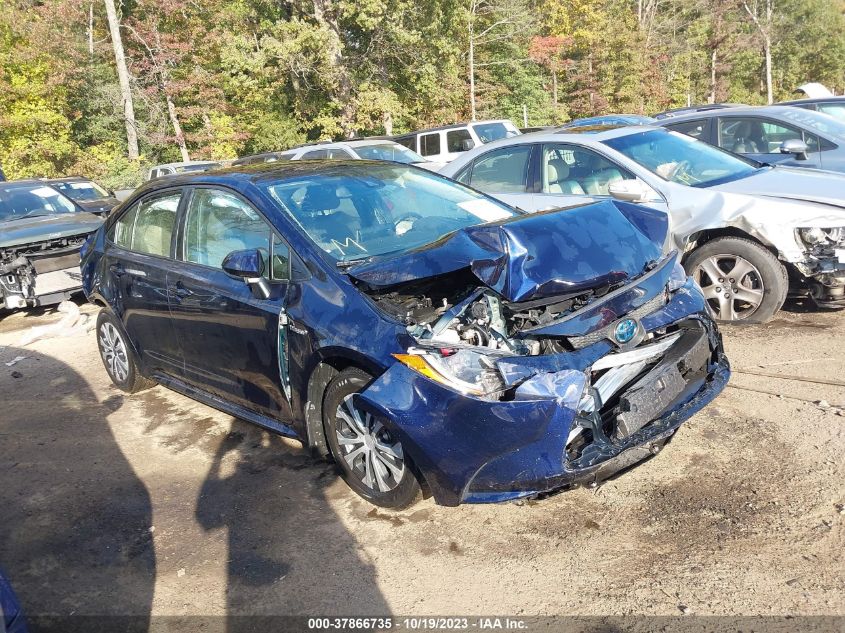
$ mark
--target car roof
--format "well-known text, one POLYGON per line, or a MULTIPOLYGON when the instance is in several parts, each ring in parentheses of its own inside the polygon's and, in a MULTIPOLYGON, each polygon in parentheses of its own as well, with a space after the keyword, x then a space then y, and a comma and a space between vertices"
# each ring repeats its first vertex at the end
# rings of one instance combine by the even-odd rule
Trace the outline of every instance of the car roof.
POLYGON ((725 103, 714 103, 712 104, 702 104, 669 109, 655 114, 653 118, 660 119, 680 116, 692 113, 698 113, 718 110, 731 109, 741 107, 750 107, 745 104, 725 103))
POLYGON ((257 163, 233 166, 202 172, 179 173, 165 178, 150 180, 136 190, 136 194, 179 186, 206 184, 228 186, 240 191, 251 184, 266 181, 282 180, 324 173, 336 173, 346 167, 362 168, 369 165, 377 167, 394 166, 413 168, 414 167, 386 161, 372 160, 344 159, 342 160, 305 160, 257 163))
POLYGON ((797 99, 793 100, 779 102, 775 105, 793 105, 806 104, 823 103, 845 101, 845 95, 836 95, 838 96, 833 96, 810 98, 797 99))
POLYGON ((763 116, 768 115, 778 117, 776 116, 795 111, 793 106, 783 105, 771 105, 767 106, 744 106, 695 112, 670 117, 659 120, 657 124, 662 126, 669 125, 679 121, 726 116, 758 115, 763 116))
POLYGON ((193 166, 197 165, 220 164, 219 161, 210 161, 203 160, 199 161, 184 161, 155 165, 149 168, 151 169, 164 168, 174 167, 193 166))
MULTIPOLYGON (((19 179, 21 180, 0 181, 0 186, 7 189, 10 188, 23 188, 40 186, 42 187, 47 186, 49 187, 51 183, 47 181, 39 179, 19 179)), ((56 190, 59 194, 58 190, 56 190)))
POLYGON ((48 178, 40 179, 42 181, 40 182, 53 183, 84 182, 93 182, 92 179, 87 178, 79 176, 66 176, 68 177, 54 178, 48 178))
POLYGON ((463 128, 473 125, 493 123, 505 123, 511 121, 508 119, 491 119, 487 120, 480 120, 464 122, 421 129, 395 135, 393 138, 398 138, 410 136, 417 134, 456 129, 463 128))

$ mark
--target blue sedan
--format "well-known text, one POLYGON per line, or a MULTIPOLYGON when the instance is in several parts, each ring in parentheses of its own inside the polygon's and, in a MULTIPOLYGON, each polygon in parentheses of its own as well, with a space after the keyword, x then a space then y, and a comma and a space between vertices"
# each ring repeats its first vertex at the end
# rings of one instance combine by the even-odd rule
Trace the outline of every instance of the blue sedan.
POLYGON ((665 254, 666 214, 610 199, 571 210, 526 215, 458 183, 413 166, 371 161, 299 161, 172 177, 148 183, 117 209, 83 251, 83 286, 90 300, 102 306, 97 323, 97 342, 107 373, 118 387, 131 393, 158 383, 275 432, 297 439, 314 451, 333 457, 350 488, 374 504, 395 508, 410 505, 424 490, 444 505, 512 499, 603 479, 657 452, 684 421, 719 394, 730 374, 718 331, 708 315, 700 289, 682 272, 676 252, 665 254))

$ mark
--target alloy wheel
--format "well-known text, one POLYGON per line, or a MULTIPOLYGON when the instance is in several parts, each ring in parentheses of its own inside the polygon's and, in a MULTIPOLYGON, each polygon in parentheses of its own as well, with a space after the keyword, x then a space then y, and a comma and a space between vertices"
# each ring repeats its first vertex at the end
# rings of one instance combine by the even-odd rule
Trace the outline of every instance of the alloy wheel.
POLYGON ((348 468, 365 486, 378 493, 387 492, 397 487, 405 474, 405 463, 401 443, 392 437, 387 428, 370 414, 359 410, 353 403, 354 393, 345 398, 337 409, 336 432, 337 440, 348 468))
POLYGON ((99 339, 101 355, 109 372, 116 381, 120 383, 124 382, 128 378, 129 372, 129 363, 126 348, 122 338, 117 330, 112 324, 107 322, 101 326, 99 339))
POLYGON ((751 262, 737 255, 724 254, 711 256, 700 263, 692 275, 702 290, 705 298, 714 312, 717 319, 723 321, 735 321, 744 319, 750 316, 758 309, 764 298, 765 289, 760 272, 751 262))

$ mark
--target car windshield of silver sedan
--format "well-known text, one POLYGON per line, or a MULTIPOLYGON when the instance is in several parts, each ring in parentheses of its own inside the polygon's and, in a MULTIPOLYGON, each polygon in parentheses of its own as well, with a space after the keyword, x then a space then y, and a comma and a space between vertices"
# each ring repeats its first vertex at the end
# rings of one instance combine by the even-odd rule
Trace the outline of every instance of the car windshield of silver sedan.
POLYGON ((607 145, 667 181, 690 186, 704 187, 750 176, 760 168, 760 164, 734 155, 680 133, 661 130, 651 130, 622 136, 603 141, 607 145))
POLYGON ((370 145, 358 146, 353 149, 361 159, 366 159, 391 161, 408 164, 427 162, 425 158, 413 151, 400 145, 391 143, 381 143, 370 145))
POLYGON ((387 164, 347 165, 340 169, 328 170, 303 177, 263 184, 266 190, 323 251, 339 262, 359 260, 381 255, 400 253, 432 242, 445 235, 461 228, 505 219, 518 215, 513 209, 444 178, 416 168, 387 164))
POLYGON ((821 133, 835 136, 841 139, 845 139, 845 122, 842 121, 830 115, 800 108, 789 108, 783 114, 784 119, 809 128, 821 133))
POLYGON ((16 220, 24 218, 50 215, 62 213, 73 213, 77 210, 72 203, 64 196, 51 187, 47 186, 35 186, 29 187, 17 185, 6 187, 0 187, 0 222, 16 220))

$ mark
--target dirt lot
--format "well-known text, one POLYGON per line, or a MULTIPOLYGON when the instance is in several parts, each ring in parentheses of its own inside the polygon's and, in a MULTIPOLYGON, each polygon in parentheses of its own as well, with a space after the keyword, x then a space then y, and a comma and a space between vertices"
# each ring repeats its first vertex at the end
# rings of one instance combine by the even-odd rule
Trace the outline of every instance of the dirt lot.
POLYGON ((845 314, 784 312, 770 326, 723 329, 735 373, 729 387, 717 401, 682 427, 672 443, 657 457, 595 490, 575 490, 540 501, 454 508, 436 507, 430 499, 401 514, 374 509, 350 492, 328 464, 312 459, 293 442, 286 441, 160 387, 129 397, 112 387, 96 353, 94 334, 40 341, 21 349, 15 344, 28 328, 58 319, 53 313, 17 314, 0 318, 0 559, 29 613, 82 614, 513 614, 845 614, 845 459, 845 357, 845 314), (28 357, 11 367, 5 365, 17 356, 28 357))

